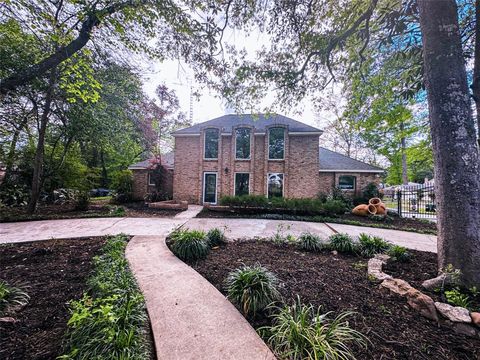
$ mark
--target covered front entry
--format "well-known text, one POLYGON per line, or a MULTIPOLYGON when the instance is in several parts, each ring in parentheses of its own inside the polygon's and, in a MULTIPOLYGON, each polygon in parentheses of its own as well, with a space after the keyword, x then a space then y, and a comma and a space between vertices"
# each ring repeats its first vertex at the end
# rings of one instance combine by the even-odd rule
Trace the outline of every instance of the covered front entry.
POLYGON ((204 174, 203 185, 203 203, 217 204, 217 172, 205 172, 204 174))

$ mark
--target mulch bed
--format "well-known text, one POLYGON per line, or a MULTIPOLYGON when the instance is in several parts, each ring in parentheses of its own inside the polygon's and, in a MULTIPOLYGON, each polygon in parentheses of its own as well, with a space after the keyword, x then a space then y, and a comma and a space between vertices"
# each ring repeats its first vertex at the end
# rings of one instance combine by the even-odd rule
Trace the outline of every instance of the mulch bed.
POLYGON ((173 210, 153 209, 149 208, 144 202, 135 202, 117 205, 125 208, 125 213, 119 214, 111 211, 111 205, 109 206, 108 201, 95 201, 93 198, 88 210, 82 211, 75 209, 75 204, 71 203, 67 203, 59 205, 49 204, 45 205, 43 204, 39 205, 35 214, 28 214, 25 207, 16 207, 0 209, 0 222, 14 222, 21 221, 44 220, 83 218, 106 217, 172 217, 177 214, 181 210, 173 210))
POLYGON ((67 304, 70 300, 80 298, 85 288, 85 281, 92 268, 91 260, 103 244, 106 238, 84 238, 42 241, 27 243, 0 245, 0 278, 10 284, 22 287, 30 296, 30 303, 18 312, 7 315, 17 319, 15 323, 0 322, 0 359, 10 360, 31 359, 54 359, 61 354, 62 343, 69 316, 67 304))
MULTIPOLYGON (((390 262, 382 268, 384 272, 396 278, 399 278, 404 280, 414 287, 420 290, 431 297, 434 301, 447 302, 446 298, 440 292, 430 291, 422 288, 422 283, 426 280, 436 277, 438 273, 437 259, 436 254, 428 252, 424 252, 409 250, 414 255, 415 261, 413 264, 409 262, 405 263, 397 262, 390 262)), ((480 295, 474 296, 470 293, 471 307, 476 311, 480 311, 480 295)), ((468 293, 468 290, 464 289, 464 292, 468 293)))
POLYGON ((424 220, 398 217, 399 216, 389 217, 390 221, 375 220, 367 217, 361 217, 349 214, 340 215, 334 218, 323 218, 319 216, 304 216, 286 215, 270 213, 254 214, 256 213, 239 213, 231 211, 212 211, 205 208, 196 216, 200 218, 252 218, 271 219, 296 221, 304 221, 323 222, 342 223, 363 226, 374 226, 402 230, 420 232, 436 233, 437 229, 436 223, 424 220))
MULTIPOLYGON (((322 308, 325 312, 330 311, 336 312, 350 310, 358 313, 352 320, 352 326, 367 336, 371 342, 367 349, 355 349, 356 359, 480 359, 480 340, 456 334, 450 328, 438 325, 432 321, 422 317, 407 305, 404 299, 385 290, 380 289, 378 285, 369 281, 366 274, 366 259, 340 254, 335 256, 328 252, 316 254, 302 251, 291 245, 279 246, 266 241, 245 241, 228 244, 212 251, 207 258, 191 265, 224 294, 223 282, 229 272, 243 264, 251 265, 258 262, 276 274, 284 285, 280 290, 286 302, 292 303, 299 294, 303 303, 311 303, 322 308)), ((415 257, 411 265, 411 273, 430 271, 423 269, 424 253, 415 252, 415 257)), ((267 324, 269 320, 264 317, 249 321, 255 328, 267 324)), ((423 274, 415 274, 419 279, 423 274)))

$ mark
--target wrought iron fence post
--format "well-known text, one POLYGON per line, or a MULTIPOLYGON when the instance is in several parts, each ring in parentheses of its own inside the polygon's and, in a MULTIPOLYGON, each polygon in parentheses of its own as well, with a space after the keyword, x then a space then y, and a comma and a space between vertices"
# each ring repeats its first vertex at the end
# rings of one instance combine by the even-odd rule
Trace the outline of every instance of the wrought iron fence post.
POLYGON ((402 201, 401 196, 402 198, 402 194, 401 190, 398 190, 397 193, 397 208, 399 216, 402 217, 402 201))

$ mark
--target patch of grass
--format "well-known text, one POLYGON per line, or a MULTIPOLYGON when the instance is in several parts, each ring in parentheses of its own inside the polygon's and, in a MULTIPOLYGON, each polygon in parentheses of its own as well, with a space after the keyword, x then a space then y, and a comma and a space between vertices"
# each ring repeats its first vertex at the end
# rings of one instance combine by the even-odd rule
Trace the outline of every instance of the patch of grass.
POLYGON ((285 359, 353 359, 352 345, 365 347, 368 339, 363 335, 349 326, 348 319, 354 313, 344 312, 330 320, 331 313, 322 313, 320 308, 315 309, 312 305, 303 305, 299 297, 295 303, 277 309, 273 316, 273 322, 271 326, 260 328, 258 332, 263 333, 278 358, 285 359))
POLYGON ((312 252, 317 252, 327 248, 327 244, 323 242, 323 240, 317 235, 313 234, 309 232, 303 232, 298 239, 298 243, 300 247, 304 250, 312 252))
POLYGON ((217 228, 213 228, 208 231, 206 235, 207 240, 211 248, 212 247, 219 246, 226 243, 226 238, 224 233, 221 229, 217 228))
POLYGON ((228 299, 241 308, 245 316, 254 316, 263 311, 272 303, 280 299, 280 294, 278 290, 279 281, 275 275, 267 269, 259 264, 251 266, 243 266, 228 274, 224 284, 227 292, 228 299))
POLYGON ((30 299, 29 295, 24 291, 18 287, 12 286, 5 282, 0 280, 0 316, 3 316, 10 309, 17 307, 21 307, 27 305, 30 299))
POLYGON ((331 250, 335 250, 342 253, 353 253, 355 248, 355 245, 351 236, 347 234, 339 233, 335 234, 334 234, 329 237, 329 247, 331 250))
POLYGON ((373 236, 363 233, 361 233, 358 238, 358 245, 356 250, 361 256, 368 257, 372 257, 377 254, 384 253, 390 248, 391 244, 382 238, 377 236, 373 236))
POLYGON ((148 320, 143 297, 129 268, 124 253, 128 238, 124 235, 119 235, 108 239, 101 251, 101 255, 94 258, 94 272, 87 282, 88 288, 81 299, 70 303, 71 316, 68 322, 68 329, 66 341, 65 352, 59 359, 100 359, 111 360, 118 359, 129 360, 150 358, 151 350, 147 338, 148 320))
POLYGON ((197 230, 180 229, 171 234, 171 238, 172 242, 171 244, 171 248, 174 254, 181 259, 185 261, 193 261, 207 257, 206 256, 210 250, 209 242, 205 233, 205 232, 197 230))

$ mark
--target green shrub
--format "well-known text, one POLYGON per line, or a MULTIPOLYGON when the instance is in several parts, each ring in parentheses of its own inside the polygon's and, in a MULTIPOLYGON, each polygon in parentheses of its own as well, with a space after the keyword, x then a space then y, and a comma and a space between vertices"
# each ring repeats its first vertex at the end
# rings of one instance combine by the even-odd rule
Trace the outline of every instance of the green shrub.
POLYGON ((351 253, 355 250, 355 245, 352 238, 347 234, 339 233, 335 234, 334 234, 329 237, 329 247, 331 250, 335 250, 339 252, 346 253, 351 253))
POLYGON ((372 198, 377 197, 381 199, 383 198, 383 193, 379 191, 378 187, 376 183, 371 182, 365 186, 362 190, 362 194, 363 198, 368 199, 367 202, 368 204, 368 200, 372 198))
POLYGON ((88 290, 81 299, 70 303, 70 310, 72 314, 68 322, 66 353, 58 359, 103 359, 107 360, 122 359, 150 359, 151 353, 147 336, 148 320, 143 297, 128 266, 128 263, 124 256, 127 237, 123 235, 108 238, 101 251, 101 255, 94 258, 94 270, 92 276, 87 280, 88 290))
POLYGON ((279 283, 277 277, 265 268, 258 264, 251 266, 243 266, 229 273, 225 281, 225 288, 228 295, 228 299, 241 308, 245 316, 254 316, 266 309, 268 305, 280 299, 280 294, 277 288, 279 283))
POLYGON ((345 312, 332 319, 329 319, 330 313, 321 314, 320 308, 315 309, 312 305, 303 305, 298 297, 297 303, 281 308, 277 308, 277 312, 273 316, 272 325, 259 329, 260 332, 266 334, 267 340, 277 357, 283 359, 354 359, 351 347, 354 345, 364 347, 367 343, 366 337, 349 326, 348 319, 353 313, 345 312))
POLYGON ((212 247, 219 246, 226 243, 226 238, 223 231, 221 229, 217 228, 213 228, 208 231, 206 235, 208 242, 211 248, 212 247))
POLYGON ((402 262, 406 262, 410 261, 411 257, 411 255, 406 248, 398 245, 393 245, 388 249, 387 253, 393 260, 402 262))
POLYGON ((112 186, 114 190, 115 188, 116 193, 114 197, 116 203, 123 203, 131 201, 133 196, 133 175, 132 171, 128 170, 122 170, 115 174, 115 176, 112 181, 112 186))
POLYGON ((328 200, 323 204, 323 208, 325 215, 329 216, 342 215, 347 211, 348 211, 348 207, 347 206, 343 201, 339 200, 328 200))
POLYGON ((174 254, 181 259, 185 261, 193 261, 204 258, 206 257, 210 249, 210 248, 205 232, 197 230, 182 229, 177 231, 171 236, 172 240, 171 248, 174 254))
POLYGON ((13 182, 9 182, 2 185, 0 189, 0 203, 7 206, 11 207, 16 206, 23 206, 27 204, 29 200, 30 196, 29 190, 26 186, 12 183, 13 182))
POLYGON ((448 303, 452 305, 461 307, 469 309, 470 305, 470 297, 466 294, 462 293, 459 288, 453 288, 453 289, 445 291, 445 296, 447 300, 448 303))
POLYGON ((0 280, 0 316, 7 312, 7 310, 11 308, 24 306, 28 303, 30 298, 28 294, 18 287, 12 286, 3 281, 0 280))
POLYGON ((320 251, 326 247, 326 245, 318 235, 313 234, 309 232, 303 232, 298 239, 299 245, 302 249, 307 251, 316 252, 320 251))
POLYGON ((373 236, 363 233, 361 233, 358 238, 359 242, 357 248, 358 253, 362 256, 367 257, 372 257, 376 254, 384 253, 389 249, 391 245, 386 241, 382 238, 377 236, 373 236))
POLYGON ((268 207, 268 200, 265 196, 261 195, 243 195, 241 196, 225 196, 221 197, 219 203, 223 206, 247 207, 258 207, 262 208, 264 207, 268 207))
POLYGON ((332 189, 330 198, 333 200, 337 200, 340 201, 345 204, 345 206, 347 209, 347 211, 351 209, 353 207, 352 198, 345 191, 341 189, 337 186, 333 186, 332 189))
POLYGON ((88 191, 80 191, 77 195, 75 203, 75 209, 81 211, 87 211, 90 203, 90 195, 88 191))

